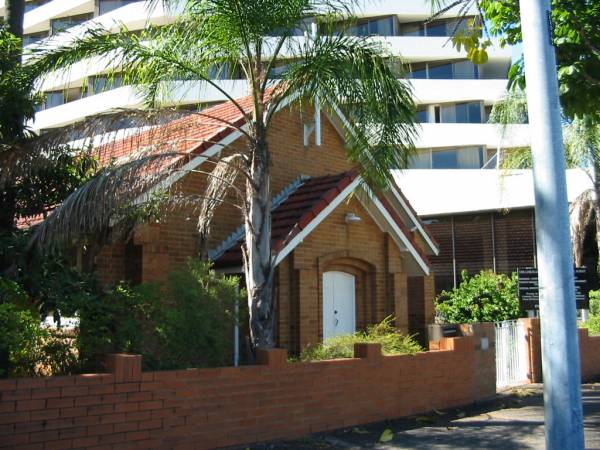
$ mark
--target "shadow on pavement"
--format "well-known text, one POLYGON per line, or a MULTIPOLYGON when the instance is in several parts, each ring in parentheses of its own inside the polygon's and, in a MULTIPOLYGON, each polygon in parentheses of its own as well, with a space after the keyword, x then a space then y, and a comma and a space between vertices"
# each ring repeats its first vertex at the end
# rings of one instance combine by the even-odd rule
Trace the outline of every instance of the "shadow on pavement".
MULTIPOLYGON (((236 448, 255 450, 288 449, 293 450, 332 449, 471 449, 494 448, 511 449, 533 449, 544 448, 544 427, 542 385, 529 385, 500 392, 497 397, 486 402, 462 408, 431 412, 423 415, 376 423, 312 435, 304 439, 251 445, 236 448), (391 440, 384 443, 379 440, 386 429, 391 440)), ((586 438, 586 448, 600 448, 600 384, 589 384, 583 386, 583 394, 586 438)))

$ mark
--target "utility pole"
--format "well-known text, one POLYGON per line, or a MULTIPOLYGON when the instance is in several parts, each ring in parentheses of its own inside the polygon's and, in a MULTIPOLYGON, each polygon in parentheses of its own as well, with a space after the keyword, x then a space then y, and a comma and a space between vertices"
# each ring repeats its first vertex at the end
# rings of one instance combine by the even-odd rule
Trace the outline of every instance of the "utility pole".
POLYGON ((574 270, 569 229, 565 167, 556 63, 553 43, 549 0, 520 0, 520 7, 527 86, 527 94, 533 164, 540 303, 544 392, 546 449, 554 450, 584 449, 584 442, 580 382, 581 382, 574 281, 574 270))

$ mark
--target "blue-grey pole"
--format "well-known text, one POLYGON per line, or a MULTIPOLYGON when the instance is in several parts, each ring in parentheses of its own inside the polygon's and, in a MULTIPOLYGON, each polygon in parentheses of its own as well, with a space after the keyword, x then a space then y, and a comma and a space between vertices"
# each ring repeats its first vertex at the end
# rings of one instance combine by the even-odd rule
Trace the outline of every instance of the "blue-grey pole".
POLYGON ((539 283, 545 415, 546 448, 553 450, 584 449, 580 380, 580 363, 577 328, 573 262, 569 229, 564 153, 563 148, 556 62, 551 33, 550 5, 548 0, 520 0, 520 6, 527 87, 527 94, 533 163, 539 283))

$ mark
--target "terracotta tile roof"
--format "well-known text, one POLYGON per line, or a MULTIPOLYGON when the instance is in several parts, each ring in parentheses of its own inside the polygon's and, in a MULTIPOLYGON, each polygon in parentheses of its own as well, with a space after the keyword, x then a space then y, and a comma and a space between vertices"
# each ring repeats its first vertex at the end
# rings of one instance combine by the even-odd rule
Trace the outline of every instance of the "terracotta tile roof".
MULTIPOLYGON (((173 151, 190 154, 201 154, 210 148, 213 144, 218 143, 236 130, 227 124, 237 127, 243 126, 245 120, 241 111, 231 102, 225 102, 200 111, 198 114, 189 114, 182 118, 173 120, 164 125, 160 125, 133 135, 121 140, 101 146, 98 150, 101 155, 101 163, 106 164, 115 159, 128 157, 143 149, 153 145, 164 151, 173 151)), ((252 98, 248 96, 236 100, 246 113, 251 113, 252 98)))
MULTIPOLYGON (((274 252, 280 251, 299 233, 308 226, 319 213, 324 209, 349 185, 357 178, 359 172, 352 171, 339 174, 313 178, 309 179, 288 196, 288 198, 272 211, 272 247, 274 252)), ((242 254, 241 249, 243 237, 214 261, 217 267, 225 267, 238 266, 242 264, 242 254)))
MULTIPOLYGON (((177 152, 191 156, 201 154, 207 150, 215 143, 219 142, 237 130, 223 122, 239 127, 243 125, 245 120, 243 114, 232 102, 228 101, 202 110, 201 114, 191 114, 156 127, 142 131, 120 140, 100 146, 96 150, 99 157, 101 166, 105 166, 115 160, 128 157, 152 145, 158 145, 157 152, 164 151, 177 152)), ((38 224, 44 220, 43 215, 20 218, 17 224, 18 228, 25 229, 38 224)), ((180 164, 190 158, 183 156, 167 159, 147 170, 151 171, 158 170, 162 167, 180 164)), ((252 96, 247 96, 235 100, 246 113, 251 113, 252 103, 252 96)), ((273 88, 266 93, 267 97, 273 92, 273 88)))

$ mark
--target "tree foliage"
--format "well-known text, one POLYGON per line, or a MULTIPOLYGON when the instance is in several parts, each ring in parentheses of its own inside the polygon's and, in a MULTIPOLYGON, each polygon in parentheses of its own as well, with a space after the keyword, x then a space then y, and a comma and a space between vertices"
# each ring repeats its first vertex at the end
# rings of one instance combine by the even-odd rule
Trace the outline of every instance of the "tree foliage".
MULTIPOLYGON (((571 118, 588 114, 597 122, 600 118, 600 107, 596 100, 600 95, 600 4, 594 0, 551 0, 553 40, 556 50, 561 101, 565 114, 571 118)), ((522 42, 521 21, 518 0, 430 0, 435 11, 442 11, 452 7, 458 7, 464 15, 474 6, 486 25, 483 34, 471 33, 469 44, 472 49, 469 57, 476 63, 483 61, 482 53, 490 46, 490 36, 497 37, 502 45, 514 45, 522 42)), ((510 84, 515 87, 525 88, 524 62, 522 58, 511 67, 509 72, 510 84)), ((464 37, 458 34, 453 37, 455 46, 461 45, 464 37)))
POLYGON ((455 288, 450 291, 443 291, 436 300, 436 309, 439 317, 446 323, 461 323, 492 322, 515 319, 519 318, 521 314, 517 294, 517 279, 516 274, 509 276, 501 274, 495 274, 490 271, 482 271, 471 278, 465 270, 461 274, 461 283, 455 288))

